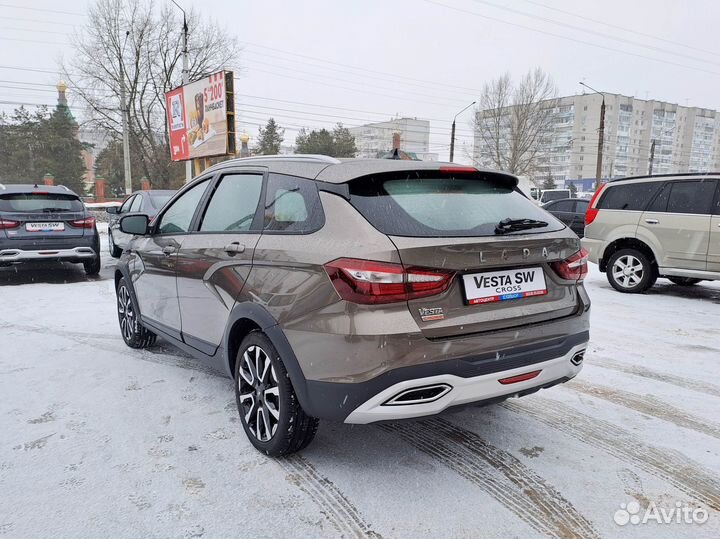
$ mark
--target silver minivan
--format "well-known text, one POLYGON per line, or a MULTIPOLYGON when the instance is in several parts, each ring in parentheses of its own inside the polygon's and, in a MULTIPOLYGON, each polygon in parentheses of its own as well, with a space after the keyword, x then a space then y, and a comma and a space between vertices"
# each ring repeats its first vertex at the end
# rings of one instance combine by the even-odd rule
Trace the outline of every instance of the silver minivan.
POLYGON ((651 287, 658 277, 665 277, 680 286, 694 285, 703 280, 720 280, 720 173, 690 173, 626 178, 610 181, 598 190, 591 201, 585 217, 585 236, 581 243, 589 253, 590 261, 598 264, 616 290, 628 293, 640 293, 651 287))

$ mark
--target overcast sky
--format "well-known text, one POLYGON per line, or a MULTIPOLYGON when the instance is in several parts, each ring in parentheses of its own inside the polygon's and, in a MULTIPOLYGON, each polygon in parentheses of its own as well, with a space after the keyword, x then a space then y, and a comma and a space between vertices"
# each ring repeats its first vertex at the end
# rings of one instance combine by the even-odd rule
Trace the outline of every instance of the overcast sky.
MULTIPOLYGON (((603 91, 720 110, 720 47, 716 43, 720 21, 720 2, 711 0, 674 1, 646 0, 311 0, 300 1, 180 0, 182 6, 194 6, 221 23, 243 43, 241 81, 236 81, 238 129, 255 137, 258 125, 272 115, 287 129, 286 138, 293 139, 298 127, 330 127, 338 120, 349 126, 401 116, 431 119, 431 149, 447 159, 450 124, 455 113, 477 98, 483 84, 506 72, 517 78, 533 67, 541 67, 555 79, 561 95, 581 93, 580 79, 603 91)), ((58 80, 55 74, 9 68, 57 70, 59 54, 71 55, 67 34, 83 22, 87 0, 60 3, 53 0, 0 0, 0 40, 4 44, 0 70, 0 109, 14 108, 13 102, 55 104, 54 90, 49 86, 58 80)), ((458 156, 471 149, 469 110, 458 121, 458 156)))

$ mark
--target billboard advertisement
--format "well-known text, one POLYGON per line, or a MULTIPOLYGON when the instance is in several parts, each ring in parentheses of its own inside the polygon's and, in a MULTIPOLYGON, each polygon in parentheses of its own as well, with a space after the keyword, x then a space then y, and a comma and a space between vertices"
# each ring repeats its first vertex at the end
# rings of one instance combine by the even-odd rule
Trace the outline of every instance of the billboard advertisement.
POLYGON ((171 156, 172 161, 179 161, 231 154, 235 151, 234 107, 233 90, 233 73, 229 71, 219 71, 206 77, 165 93, 171 156))

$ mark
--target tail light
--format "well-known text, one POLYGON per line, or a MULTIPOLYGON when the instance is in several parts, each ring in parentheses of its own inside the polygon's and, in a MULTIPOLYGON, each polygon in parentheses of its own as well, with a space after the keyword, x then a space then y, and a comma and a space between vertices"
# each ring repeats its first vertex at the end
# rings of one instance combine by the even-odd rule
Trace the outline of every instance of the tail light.
POLYGON ((446 290, 450 284, 454 275, 453 271, 413 267, 405 267, 401 264, 342 258, 326 264, 325 269, 341 299, 360 304, 381 304, 405 301, 439 294, 446 290))
POLYGON ((0 218, 0 229, 12 229, 17 227, 21 224, 19 223, 21 222, 12 220, 4 219, 0 218))
POLYGON ((68 222, 72 227, 90 229, 94 228, 96 221, 94 217, 89 217, 81 219, 68 222))
POLYGON ((569 280, 581 281, 587 276, 588 270, 588 251, 583 248, 582 249, 563 261, 553 262, 550 264, 553 269, 562 279, 569 280))
POLYGON ((600 188, 596 190, 591 199, 586 211, 585 216, 585 224, 586 226, 592 223, 598 214, 599 210, 595 205, 598 200, 600 195, 604 190, 607 184, 603 184, 600 188))

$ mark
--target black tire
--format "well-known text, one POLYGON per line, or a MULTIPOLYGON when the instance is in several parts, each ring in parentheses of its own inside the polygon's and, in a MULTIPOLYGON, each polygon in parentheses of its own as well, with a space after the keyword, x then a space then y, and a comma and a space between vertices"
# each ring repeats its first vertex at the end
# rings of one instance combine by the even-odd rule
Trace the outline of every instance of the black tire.
POLYGON ((109 250, 111 257, 115 258, 119 258, 122 254, 122 249, 118 247, 117 246, 114 242, 111 231, 108 234, 108 238, 109 250))
POLYGON ((612 254, 608 261, 606 272, 607 278, 610 284, 617 290, 624 293, 641 293, 653 286, 658 277, 656 265, 642 252, 638 250, 629 248, 619 250, 612 254))
POLYGON ((143 326, 137 315, 138 311, 129 286, 123 276, 118 283, 116 291, 118 316, 120 326, 121 334, 126 345, 132 348, 140 349, 152 346, 156 340, 156 335, 143 326))
POLYGON ((235 368, 235 389, 236 401, 242 424, 248 438, 255 448, 269 456, 276 457, 292 454, 305 448, 313 439, 317 431, 319 421, 305 413, 300 405, 285 367, 277 351, 268 337, 260 331, 253 331, 244 338, 237 353, 235 368))
POLYGON ((95 276, 100 272, 101 268, 101 258, 99 254, 89 260, 83 263, 84 268, 86 275, 91 276, 95 276))
POLYGON ((682 277, 667 277, 670 281, 679 286, 692 286, 701 283, 702 279, 682 277))

